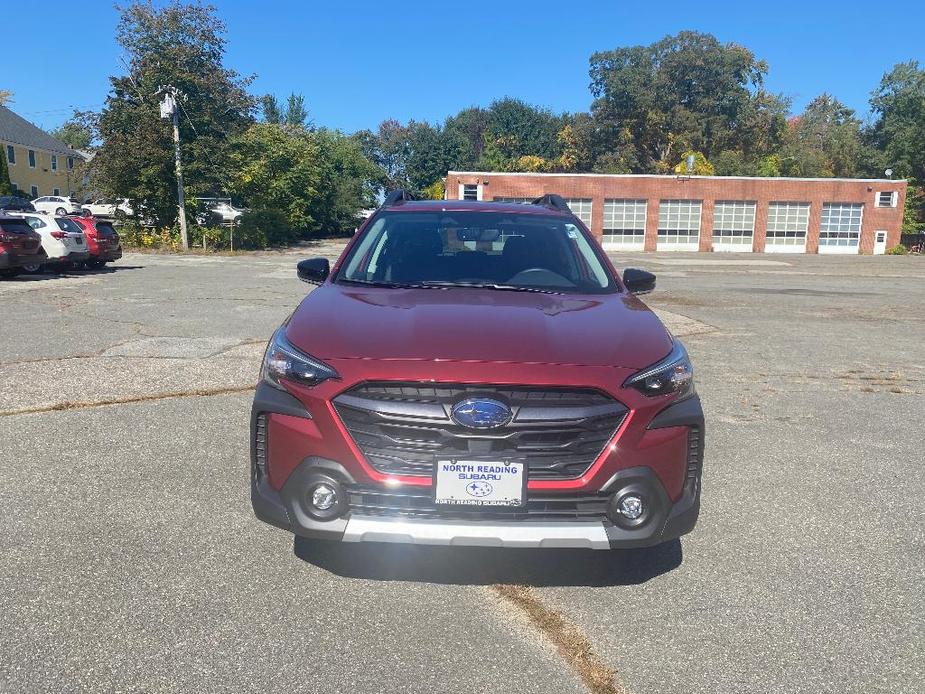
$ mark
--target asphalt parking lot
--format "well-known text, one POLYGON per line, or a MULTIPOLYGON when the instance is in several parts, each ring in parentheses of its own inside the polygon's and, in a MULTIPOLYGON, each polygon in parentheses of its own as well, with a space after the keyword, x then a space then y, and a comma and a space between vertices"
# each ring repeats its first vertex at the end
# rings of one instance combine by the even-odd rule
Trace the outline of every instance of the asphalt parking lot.
MULTIPOLYGON (((693 358, 708 423, 703 508, 698 528, 679 542, 644 552, 520 551, 304 544, 254 519, 249 506, 247 429, 250 395, 266 339, 309 288, 295 278, 296 254, 184 257, 129 253, 111 271, 0 281, 0 339, 0 424, 0 692, 282 691, 329 692, 586 692, 570 658, 496 584, 520 584, 539 608, 566 619, 570 635, 588 639, 598 664, 615 672, 612 692, 913 692, 925 683, 925 583, 923 435, 925 416, 925 262, 920 258, 653 254, 620 256, 616 264, 643 266, 659 274, 658 289, 647 301, 685 341, 693 358)), ((336 256, 338 244, 324 244, 317 251, 336 256)))

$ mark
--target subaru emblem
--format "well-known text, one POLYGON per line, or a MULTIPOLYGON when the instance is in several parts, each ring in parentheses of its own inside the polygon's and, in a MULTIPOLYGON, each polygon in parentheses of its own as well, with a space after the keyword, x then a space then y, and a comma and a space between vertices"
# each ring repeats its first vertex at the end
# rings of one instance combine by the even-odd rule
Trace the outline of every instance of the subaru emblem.
POLYGON ((513 413, 510 407, 504 403, 488 398, 470 398, 456 403, 451 410, 451 419, 460 426, 477 429, 489 429, 504 426, 512 419, 513 413))

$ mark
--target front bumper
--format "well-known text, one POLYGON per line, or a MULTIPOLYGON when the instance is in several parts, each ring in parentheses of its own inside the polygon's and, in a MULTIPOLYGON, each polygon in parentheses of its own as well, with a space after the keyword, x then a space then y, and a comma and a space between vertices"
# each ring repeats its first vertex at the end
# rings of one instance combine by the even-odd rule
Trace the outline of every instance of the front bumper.
MULTIPOLYGON (((256 393, 251 426, 251 496, 253 509, 258 519, 301 536, 347 542, 393 542, 425 545, 554 548, 618 549, 653 546, 693 531, 699 514, 703 441, 703 415, 699 400, 695 398, 669 406, 650 421, 649 428, 698 427, 698 465, 691 471, 689 464, 682 490, 672 499, 653 467, 638 465, 618 470, 592 493, 601 506, 614 496, 631 489, 642 493, 649 501, 649 514, 644 523, 635 527, 623 527, 602 511, 595 519, 577 513, 572 517, 530 511, 531 500, 569 500, 568 492, 528 490, 527 509, 505 518, 495 512, 490 518, 479 518, 477 512, 460 513, 427 505, 398 509, 375 502, 353 504, 365 493, 413 497, 419 502, 429 494, 428 489, 370 484, 370 480, 358 479, 343 465, 329 458, 309 455, 297 462, 283 484, 274 486, 266 468, 268 443, 266 426, 259 432, 257 421, 259 414, 276 413, 290 418, 313 419, 297 398, 261 384, 256 393), (321 521, 311 515, 306 492, 320 475, 342 484, 348 506, 338 518, 321 521)), ((677 461, 682 468, 689 462, 677 461)))

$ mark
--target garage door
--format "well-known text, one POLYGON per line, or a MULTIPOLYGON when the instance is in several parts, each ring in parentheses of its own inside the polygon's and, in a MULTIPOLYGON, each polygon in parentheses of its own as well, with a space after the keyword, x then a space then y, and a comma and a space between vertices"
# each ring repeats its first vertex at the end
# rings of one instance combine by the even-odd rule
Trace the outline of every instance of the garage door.
POLYGON ((805 253, 807 232, 809 222, 810 202, 771 202, 769 205, 765 253, 805 253))
POLYGON ((819 243, 819 254, 826 254, 839 253, 846 254, 857 254, 859 250, 859 242, 863 211, 863 204, 855 203, 824 203, 822 210, 819 243))

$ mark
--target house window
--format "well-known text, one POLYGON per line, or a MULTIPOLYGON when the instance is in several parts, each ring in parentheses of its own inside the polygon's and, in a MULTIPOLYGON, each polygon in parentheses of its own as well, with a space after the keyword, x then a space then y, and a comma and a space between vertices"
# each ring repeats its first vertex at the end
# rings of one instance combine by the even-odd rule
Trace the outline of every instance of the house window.
POLYGON ((38 197, 38 190, 37 186, 33 185, 32 185, 30 189, 31 195, 34 199, 38 197))
POLYGON ((493 201, 506 203, 521 204, 532 204, 533 200, 537 198, 533 197, 494 197, 493 201))
POLYGON ((609 199, 604 201, 603 216, 603 244, 611 248, 643 250, 645 243, 645 235, 647 208, 647 201, 643 199, 609 199))
POLYGON ((566 202, 573 213, 590 229, 592 216, 592 199, 567 199, 566 202))
POLYGON ((894 191, 884 191, 882 192, 878 192, 876 196, 876 207, 895 207, 897 204, 897 193, 894 191))
POLYGON ((756 206, 755 201, 716 201, 714 208, 713 239, 714 248, 751 251, 755 220, 756 206))
POLYGON ((57 155, 53 154, 51 156, 51 170, 53 171, 57 171, 57 155))
POLYGON ((53 195, 55 196, 59 196, 60 194, 60 189, 58 188, 54 188, 53 191, 53 195))
POLYGON ((74 166, 74 158, 72 157, 67 157, 67 166, 68 170, 73 170, 74 166))
POLYGON ((11 145, 7 145, 7 158, 9 165, 15 165, 16 161, 15 152, 15 148, 11 145))
POLYGON ((863 208, 863 204, 857 203, 823 203, 820 228, 819 243, 820 252, 857 252, 859 241, 863 208))
POLYGON ((766 251, 803 252, 805 248, 809 219, 810 203, 802 202, 773 202, 769 204, 766 240, 766 251))
POLYGON ((671 250, 698 250, 701 220, 701 214, 702 200, 661 200, 659 208, 658 235, 658 245, 664 249, 671 250))
POLYGON ((476 184, 464 184, 463 189, 462 200, 479 200, 478 190, 479 186, 476 184))
POLYGON ((15 182, 11 182, 11 187, 12 193, 15 197, 20 192, 18 186, 15 182))
POLYGON ((31 169, 36 167, 36 160, 35 151, 30 149, 28 152, 29 165, 31 169))

